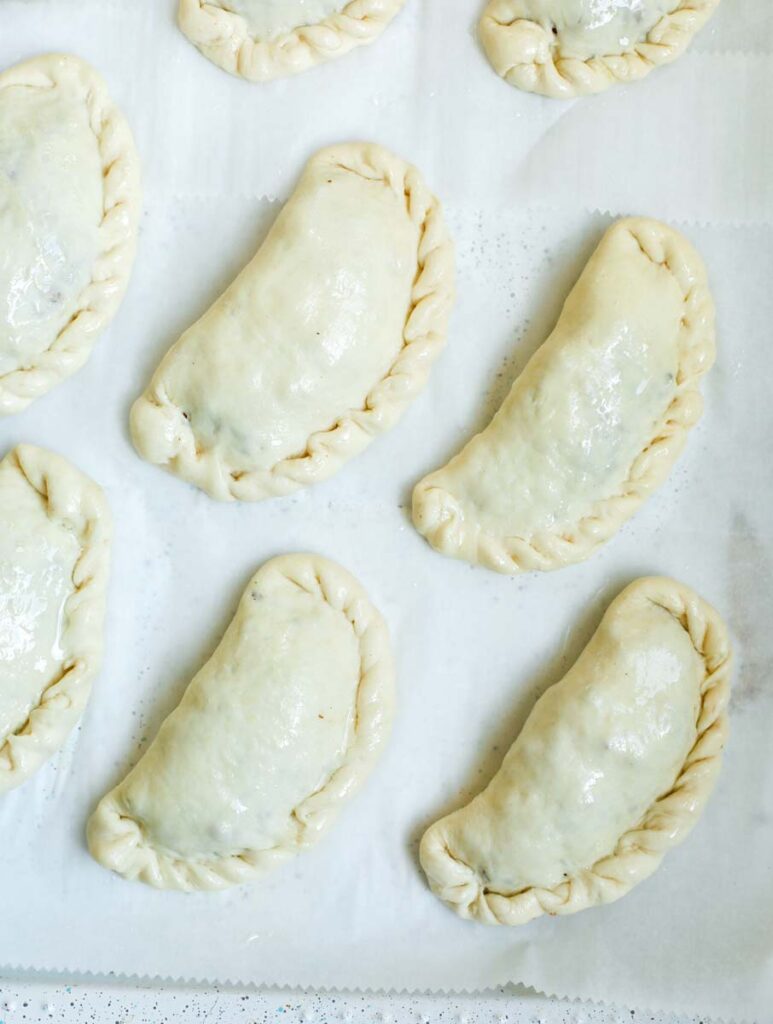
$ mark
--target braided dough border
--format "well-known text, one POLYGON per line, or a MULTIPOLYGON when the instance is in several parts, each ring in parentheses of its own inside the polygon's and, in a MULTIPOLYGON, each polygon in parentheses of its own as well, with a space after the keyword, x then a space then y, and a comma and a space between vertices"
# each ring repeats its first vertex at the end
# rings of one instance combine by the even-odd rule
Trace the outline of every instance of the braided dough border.
POLYGON ((80 718, 88 701, 92 681, 102 661, 103 626, 109 565, 111 530, 110 512, 101 489, 60 455, 23 443, 5 456, 4 463, 10 463, 44 502, 49 518, 60 521, 65 530, 74 533, 81 546, 81 553, 73 569, 74 592, 66 599, 61 646, 66 653, 60 676, 47 687, 25 724, 11 735, 0 739, 0 795, 21 784, 60 748, 80 718))
POLYGON ((181 30, 203 55, 225 71, 250 81, 261 82, 302 72, 319 64, 346 54, 355 48, 373 42, 401 10, 407 0, 350 0, 339 13, 332 14, 318 23, 298 27, 272 40, 259 39, 252 34, 245 18, 206 0, 179 0, 178 21, 181 30))
POLYGON ((154 380, 132 409, 132 433, 141 455, 145 445, 136 439, 149 432, 162 441, 162 456, 150 459, 218 499, 253 501, 284 495, 331 477, 344 463, 364 450, 374 438, 392 427, 426 384, 432 365, 445 345, 449 317, 454 298, 454 251, 438 199, 429 191, 418 170, 376 144, 355 143, 331 147, 318 152, 309 163, 326 163, 383 184, 405 200, 408 215, 420 228, 417 256, 417 271, 403 333, 404 344, 386 376, 373 385, 360 409, 344 410, 334 424, 309 436, 304 452, 284 459, 265 470, 251 470, 228 463, 211 451, 200 449, 190 423, 154 380))
POLYGON ((0 74, 0 90, 13 86, 53 90, 63 84, 74 84, 80 93, 96 138, 103 167, 103 192, 104 214, 100 227, 101 249, 92 271, 92 279, 77 299, 68 322, 52 340, 48 348, 36 356, 32 364, 0 376, 0 416, 17 413, 82 367, 89 356, 97 337, 113 318, 126 291, 135 255, 141 201, 139 159, 128 124, 109 96, 105 82, 87 63, 73 56, 52 54, 35 58, 15 66, 0 74))
POLYGON ((147 839, 139 822, 125 815, 116 794, 120 787, 104 796, 88 823, 87 838, 91 854, 103 865, 130 880, 138 880, 155 887, 182 890, 217 890, 252 881, 297 853, 312 846, 333 823, 342 804, 361 788, 389 736, 393 709, 395 672, 387 626, 360 583, 334 562, 312 554, 292 554, 271 559, 256 574, 247 586, 247 594, 260 582, 274 590, 288 586, 296 586, 344 615, 354 630, 360 649, 361 676, 357 691, 354 736, 342 762, 323 787, 312 794, 292 811, 297 831, 290 841, 268 850, 247 851, 227 857, 196 861, 180 858, 154 848, 147 839))
POLYGON ((640 80, 656 67, 674 61, 686 50, 694 36, 712 16, 720 0, 681 0, 675 11, 662 17, 643 40, 630 51, 586 59, 555 57, 558 44, 555 36, 536 21, 517 18, 519 0, 491 0, 479 22, 479 36, 487 56, 495 71, 510 84, 526 91, 557 99, 566 99, 602 92, 615 82, 626 83, 640 80))
POLYGON ((667 851, 681 843, 698 821, 713 790, 720 768, 727 739, 732 655, 727 629, 717 611, 687 586, 669 578, 651 577, 634 581, 616 600, 642 591, 642 595, 671 614, 683 626, 706 667, 697 722, 697 738, 672 788, 653 803, 640 822, 620 837, 613 852, 579 874, 552 888, 531 887, 509 896, 488 891, 473 867, 455 858, 434 826, 425 833, 420 850, 421 863, 434 893, 462 917, 494 925, 523 925, 543 914, 567 915, 619 899, 656 871, 667 851))
POLYGON ((691 244, 671 227, 645 218, 631 218, 619 221, 609 231, 628 230, 646 257, 670 270, 684 295, 684 313, 679 344, 680 356, 676 395, 655 430, 652 438, 632 464, 619 493, 598 501, 574 527, 564 527, 560 533, 541 532, 529 538, 493 535, 467 514, 453 494, 431 483, 434 473, 419 482, 413 494, 413 522, 421 534, 442 554, 479 564, 504 574, 553 570, 584 560, 609 539, 636 512, 650 494, 664 482, 685 445, 688 432, 699 420, 703 411, 703 400, 697 385, 713 364, 715 356, 715 311, 703 263, 691 244))

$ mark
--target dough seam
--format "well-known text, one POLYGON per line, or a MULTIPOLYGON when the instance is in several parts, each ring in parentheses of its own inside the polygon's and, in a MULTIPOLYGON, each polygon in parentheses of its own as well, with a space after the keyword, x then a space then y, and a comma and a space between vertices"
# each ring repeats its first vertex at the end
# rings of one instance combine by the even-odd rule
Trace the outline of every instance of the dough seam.
POLYGON ((644 578, 635 585, 647 599, 673 616, 684 628, 706 667, 696 725, 698 735, 672 787, 652 804, 638 825, 621 835, 613 852, 577 875, 552 888, 530 887, 510 896, 488 891, 473 867, 453 856, 441 834, 431 829, 422 847, 422 861, 433 891, 461 915, 489 924, 522 925, 543 914, 556 915, 570 914, 619 899, 656 870, 667 851, 682 842, 698 820, 713 789, 719 771, 728 731, 727 707, 729 702, 732 656, 727 632, 719 614, 688 587, 662 578, 644 578))
POLYGON ((31 445, 20 445, 7 457, 27 482, 45 500, 49 516, 66 524, 80 541, 81 551, 73 569, 74 591, 65 602, 65 623, 60 645, 68 656, 64 659, 62 674, 46 688, 24 724, 0 743, 0 794, 18 786, 57 750, 80 718, 88 701, 92 680, 99 668, 102 654, 102 632, 109 563, 110 513, 100 490, 94 483, 59 456, 31 445))
POLYGON ((632 82, 643 78, 655 67, 674 61, 686 50, 693 37, 711 17, 720 0, 682 0, 676 10, 661 17, 645 38, 630 51, 585 59, 562 57, 555 59, 555 43, 537 22, 516 17, 516 0, 498 0, 485 11, 478 26, 481 42, 493 67, 508 83, 528 92, 534 92, 554 98, 564 99, 601 92, 615 82, 632 82))
POLYGON ((54 54, 34 59, 11 68, 0 75, 0 89, 16 86, 53 90, 63 83, 76 83, 89 116, 89 123, 97 141, 103 169, 103 217, 100 227, 101 250, 93 266, 91 280, 79 296, 71 317, 47 349, 35 356, 31 364, 0 376, 0 416, 17 413, 82 367, 88 358, 98 335, 113 318, 126 291, 135 255, 140 206, 139 162, 131 132, 123 115, 111 99, 103 79, 84 62, 76 58, 54 54))
POLYGON ((332 14, 318 23, 298 27, 272 40, 262 40, 252 35, 245 19, 239 15, 202 0, 179 0, 178 23, 184 34, 205 56, 222 69, 251 81, 261 82, 301 72, 328 60, 344 55, 356 47, 373 42, 403 7, 407 0, 352 0, 338 13, 332 14))
POLYGON ((712 364, 715 355, 713 302, 700 261, 690 245, 667 226, 640 218, 621 222, 649 260, 664 267, 676 279, 684 299, 676 395, 656 427, 650 440, 634 460, 619 492, 595 503, 575 525, 558 532, 539 532, 530 537, 493 535, 466 512, 457 498, 441 487, 421 480, 413 494, 413 519, 418 529, 440 553, 453 557, 464 557, 501 573, 547 571, 583 560, 615 534, 653 491, 663 483, 684 446, 688 432, 702 416, 703 401, 697 385, 712 364))
MULTIPOLYGON (((305 450, 261 470, 242 470, 199 446, 189 420, 182 416, 172 417, 178 432, 175 441, 176 452, 163 464, 184 479, 198 485, 220 499, 252 501, 289 494, 299 488, 327 479, 351 458, 363 451, 375 437, 391 428, 426 384, 432 365, 445 345, 448 321, 454 297, 454 251, 438 199, 429 190, 417 169, 375 144, 351 144, 324 149, 313 158, 375 182, 380 181, 398 195, 404 196, 408 215, 421 229, 417 249, 417 270, 403 332, 403 345, 386 375, 371 388, 361 408, 350 410, 326 429, 315 432, 307 439, 305 450)), ((148 401, 161 409, 177 408, 162 388, 153 381, 139 402, 148 401)))
POLYGON ((296 834, 276 847, 198 861, 181 858, 157 849, 146 841, 141 823, 124 813, 111 792, 100 803, 88 823, 89 848, 101 864, 132 880, 140 880, 156 887, 185 890, 216 890, 251 881, 315 842, 333 823, 341 802, 358 790, 370 770, 389 731, 391 720, 391 694, 394 671, 386 625, 357 580, 337 565, 316 555, 290 555, 272 560, 264 569, 271 569, 264 582, 272 579, 281 586, 289 582, 344 615, 352 626, 360 651, 360 677, 356 694, 352 739, 340 765, 322 786, 294 808, 291 816, 297 824, 296 834))

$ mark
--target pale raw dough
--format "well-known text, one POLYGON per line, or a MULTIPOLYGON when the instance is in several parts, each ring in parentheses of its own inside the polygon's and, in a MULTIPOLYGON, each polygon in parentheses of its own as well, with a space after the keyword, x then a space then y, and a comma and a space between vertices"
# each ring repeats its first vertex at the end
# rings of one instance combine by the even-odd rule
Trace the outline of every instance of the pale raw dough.
POLYGON ((682 54, 694 36, 713 14, 720 0, 490 0, 479 25, 480 38, 491 64, 500 76, 519 88, 555 98, 568 98, 602 91, 615 82, 639 80, 655 67, 672 61, 682 54))
POLYGON ((206 57, 224 70, 252 81, 263 81, 304 71, 322 62, 345 55, 355 47, 373 42, 400 11, 407 0, 179 0, 178 19, 181 29, 206 57))
POLYGON ((216 889, 245 882, 315 842, 367 777, 388 736, 393 706, 394 671, 386 626, 361 586, 339 566, 314 555, 291 555, 270 560, 253 578, 218 649, 191 682, 179 706, 164 723, 152 745, 123 782, 102 800, 87 826, 90 851, 99 862, 126 877, 163 888, 216 889))
POLYGON ((651 220, 631 219, 618 222, 605 235, 566 302, 555 330, 527 365, 488 427, 444 467, 420 481, 414 492, 413 515, 416 528, 443 554, 481 564, 504 573, 554 569, 584 559, 611 537, 667 475, 703 408, 697 383, 715 360, 714 309, 701 259, 677 231, 651 220))
POLYGON ((717 776, 726 739, 731 657, 726 628, 716 612, 689 588, 670 579, 650 578, 633 583, 612 603, 593 638, 567 675, 541 697, 489 786, 468 805, 429 828, 421 843, 421 863, 436 894, 462 916, 492 924, 521 925, 544 913, 567 914, 618 899, 655 871, 667 851, 685 838, 702 813, 717 776))
POLYGON ((287 34, 294 29, 320 24, 334 14, 340 13, 350 0, 217 0, 212 6, 221 8, 226 11, 230 11, 244 18, 250 34, 255 38, 268 41, 287 34))
POLYGON ((135 403, 131 418, 132 437, 139 454, 221 499, 259 500, 325 479, 370 443, 374 436, 390 428, 426 382, 431 365, 443 347, 453 294, 453 251, 438 202, 427 189, 417 171, 378 146, 355 144, 324 149, 310 161, 298 186, 252 261, 203 317, 187 331, 162 361, 144 395, 135 403))
POLYGON ((22 63, 0 74, 0 228, 6 257, 0 261, 0 415, 18 412, 85 363, 98 334, 114 316, 126 288, 134 256, 139 212, 139 178, 138 159, 127 123, 109 98, 103 81, 85 62, 70 56, 44 56, 22 63))
POLYGON ((111 529, 109 511, 99 488, 58 455, 23 444, 0 461, 0 794, 20 784, 60 747, 81 716, 101 660, 102 634, 111 529))
POLYGON ((556 29, 555 45, 563 58, 574 58, 583 61, 596 57, 625 52, 644 42, 655 25, 667 14, 671 14, 680 4, 680 0, 555 0, 546 4, 543 0, 524 0, 521 17, 540 23, 546 30, 556 29))

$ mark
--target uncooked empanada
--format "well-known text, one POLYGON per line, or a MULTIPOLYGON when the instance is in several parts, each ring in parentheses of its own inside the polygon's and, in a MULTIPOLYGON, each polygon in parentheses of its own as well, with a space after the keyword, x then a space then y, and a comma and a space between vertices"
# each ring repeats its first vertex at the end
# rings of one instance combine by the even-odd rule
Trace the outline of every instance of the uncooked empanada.
POLYGON ((435 823, 424 835, 420 850, 421 862, 434 892, 461 916, 492 924, 521 925, 544 913, 569 914, 618 899, 656 870, 666 852, 684 839, 702 813, 717 778, 726 737, 731 657, 726 628, 717 613, 688 587, 666 578, 649 578, 632 583, 611 605, 592 639, 568 674, 540 698, 494 779, 470 804, 435 823))
POLYGON ((80 718, 87 703, 93 679, 100 665, 111 528, 109 511, 100 488, 60 456, 29 445, 20 445, 0 462, 0 744, 0 795, 23 782, 61 746, 80 718))
POLYGON ((368 445, 374 436, 390 428, 426 382, 431 365, 444 345, 453 292, 453 250, 438 203, 415 169, 376 145, 352 144, 325 149, 314 157, 255 257, 214 305, 168 352, 130 416, 132 435, 139 454, 221 499, 256 500, 283 494, 324 479, 368 445))
POLYGON ((259 570, 243 595, 235 617, 215 653, 194 678, 176 710, 167 718, 147 752, 122 783, 101 801, 88 825, 88 847, 99 862, 120 874, 164 889, 218 889, 246 882, 317 841, 370 772, 388 736, 393 708, 394 670, 386 626, 358 582, 336 564, 313 555, 292 555, 273 559, 259 570))
POLYGON ((554 331, 528 363, 488 427, 445 466, 422 480, 414 491, 413 516, 416 527, 439 552, 505 573, 555 569, 584 559, 609 539, 666 477, 704 407, 697 383, 714 362, 714 307, 701 259, 677 231, 649 219, 622 220, 608 230, 567 300, 554 331))
POLYGON ((356 47, 373 42, 404 6, 405 0, 179 0, 178 18, 181 29, 205 56, 224 70, 252 81, 264 81, 301 72, 320 63, 344 55, 356 47))
POLYGON ((109 97, 104 82, 86 63, 74 57, 52 55, 29 60, 0 74, 0 232, 4 252, 0 264, 0 416, 18 412, 85 364, 96 338, 114 316, 125 291, 134 257, 140 202, 138 159, 127 123, 109 97))
POLYGON ((492 66, 507 82, 524 90, 555 98, 566 98, 601 92, 615 82, 631 82, 642 78, 654 68, 678 58, 717 8, 719 0, 490 0, 479 25, 480 38, 492 66))

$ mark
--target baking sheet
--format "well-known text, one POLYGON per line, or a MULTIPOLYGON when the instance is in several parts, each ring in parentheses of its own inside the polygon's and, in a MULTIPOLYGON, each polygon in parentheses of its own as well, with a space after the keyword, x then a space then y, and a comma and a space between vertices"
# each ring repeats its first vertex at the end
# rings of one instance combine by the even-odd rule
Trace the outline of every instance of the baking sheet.
POLYGON ((0 423, 0 451, 24 439, 60 450, 104 485, 117 519, 105 665, 83 724, 59 758, 0 804, 0 963, 16 967, 284 985, 399 990, 477 990, 516 980, 553 994, 613 1000, 623 1005, 764 1020, 773 997, 773 768, 767 756, 773 713, 770 613, 773 579, 768 450, 773 421, 767 382, 773 275, 772 175, 759 172, 771 104, 764 76, 772 61, 773 18, 762 3, 725 1, 718 17, 731 33, 741 13, 753 27, 753 56, 726 54, 714 28, 682 62, 611 100, 565 105, 523 96, 499 83, 474 47, 469 3, 416 0, 377 45, 303 78, 257 90, 229 79, 200 58, 173 29, 171 3, 0 0, 0 64, 50 48, 77 51, 103 70, 135 126, 145 168, 145 213, 137 268, 126 303, 82 372, 21 415, 0 423), (427 389, 397 428, 327 484, 278 502, 224 507, 138 460, 126 436, 127 409, 170 342, 212 301, 254 250, 315 146, 357 136, 373 138, 416 160, 443 198, 459 251, 460 291, 449 346, 427 389), (614 595, 635 576, 668 572, 695 587, 726 614, 738 645, 732 740, 718 790, 697 830, 652 879, 615 906, 516 930, 493 930, 459 921, 427 892, 417 865, 416 844, 426 824, 474 795, 491 776, 539 693, 571 665, 614 595), (84 823, 95 802, 134 762, 223 632, 249 576, 267 557, 289 550, 315 550, 340 561, 361 579, 389 621, 399 666, 399 711, 392 743, 368 785, 322 844, 253 887, 216 895, 159 893, 113 878, 89 859, 84 845, 84 823), (719 308, 720 361, 706 383, 707 414, 667 484, 615 541, 586 564, 548 576, 507 579, 439 557, 413 532, 408 514, 411 486, 483 425, 556 319, 561 303, 611 217, 594 206, 679 219, 707 260, 719 308), (705 100, 683 119, 679 101, 702 90, 705 100), (626 159, 617 140, 648 139, 626 159), (738 94, 739 66, 757 84, 738 94), (578 120, 598 134, 583 145, 578 120), (600 132, 615 144, 599 152, 600 132), (721 185, 700 191, 715 173, 721 185))

